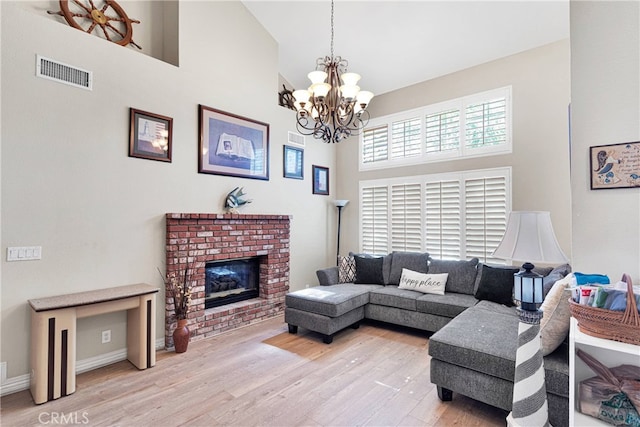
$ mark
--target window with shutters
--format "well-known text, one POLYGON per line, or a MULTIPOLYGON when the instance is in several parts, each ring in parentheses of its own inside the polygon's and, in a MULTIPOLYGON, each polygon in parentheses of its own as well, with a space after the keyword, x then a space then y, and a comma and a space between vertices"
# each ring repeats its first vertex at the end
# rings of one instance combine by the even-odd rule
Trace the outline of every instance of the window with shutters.
POLYGON ((493 90, 386 116, 372 119, 369 126, 361 135, 361 143, 360 170, 375 169, 456 159, 508 153, 512 151, 511 136, 511 86, 493 90))
POLYGON ((406 177, 360 182, 361 230, 360 248, 363 253, 384 254, 394 251, 427 251, 436 259, 469 259, 477 256, 483 262, 504 263, 504 260, 492 258, 491 254, 500 242, 506 228, 507 216, 511 206, 511 168, 492 169, 443 174, 406 177))

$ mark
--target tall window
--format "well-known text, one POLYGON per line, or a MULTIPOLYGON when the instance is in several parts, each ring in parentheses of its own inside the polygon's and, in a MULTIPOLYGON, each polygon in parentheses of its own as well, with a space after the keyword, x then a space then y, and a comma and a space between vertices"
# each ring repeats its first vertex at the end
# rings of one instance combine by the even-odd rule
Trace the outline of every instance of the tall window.
POLYGON ((464 97, 388 116, 372 119, 368 128, 364 130, 360 139, 360 170, 383 168, 409 164, 414 164, 511 152, 511 86, 464 97))
POLYGON ((500 242, 506 228, 507 216, 511 208, 511 168, 494 169, 369 181, 362 181, 360 185, 361 229, 361 250, 368 253, 383 254, 396 250, 411 251, 427 251, 436 259, 466 259, 477 257, 484 262, 503 263, 490 255, 500 242))

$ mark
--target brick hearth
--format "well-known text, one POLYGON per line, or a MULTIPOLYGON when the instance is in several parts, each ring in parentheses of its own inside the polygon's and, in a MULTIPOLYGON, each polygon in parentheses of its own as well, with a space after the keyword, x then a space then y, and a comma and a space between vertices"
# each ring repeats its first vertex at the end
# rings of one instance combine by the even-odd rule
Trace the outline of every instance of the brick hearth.
MULTIPOLYGON (((289 288, 289 249, 290 217, 285 215, 200 214, 186 213, 167 213, 166 218, 166 262, 167 274, 183 271, 188 261, 190 265, 195 261, 198 267, 192 289, 192 300, 188 320, 192 341, 211 336, 278 315, 284 310, 284 298, 289 288), (205 281, 204 264, 208 261, 216 261, 252 257, 260 257, 259 297, 252 299, 205 310, 205 281)), ((173 347, 172 334, 176 324, 173 308, 173 300, 166 291, 165 334, 165 346, 169 348, 173 347)))

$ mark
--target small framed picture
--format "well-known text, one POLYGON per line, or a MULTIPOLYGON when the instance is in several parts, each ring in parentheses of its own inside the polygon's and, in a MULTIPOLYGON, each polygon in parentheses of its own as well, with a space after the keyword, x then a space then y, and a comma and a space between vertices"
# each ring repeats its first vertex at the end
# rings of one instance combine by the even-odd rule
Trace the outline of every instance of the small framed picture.
POLYGON ((312 165, 312 173, 313 177, 312 181, 313 189, 313 194, 325 195, 329 195, 329 168, 315 165, 312 165))
POLYGON ((172 144, 172 118, 132 108, 130 108, 130 128, 129 157, 134 157, 167 162, 171 162, 172 144))
POLYGON ((630 142, 590 147, 591 190, 604 189, 627 188, 635 188, 640 187, 640 142, 630 142))
POLYGON ((303 179, 303 170, 304 168, 303 157, 304 149, 285 145, 283 152, 283 176, 286 178, 303 179))
POLYGON ((232 176, 236 177, 269 180, 269 124, 201 105, 199 105, 199 129, 200 133, 198 171, 200 173, 232 176))

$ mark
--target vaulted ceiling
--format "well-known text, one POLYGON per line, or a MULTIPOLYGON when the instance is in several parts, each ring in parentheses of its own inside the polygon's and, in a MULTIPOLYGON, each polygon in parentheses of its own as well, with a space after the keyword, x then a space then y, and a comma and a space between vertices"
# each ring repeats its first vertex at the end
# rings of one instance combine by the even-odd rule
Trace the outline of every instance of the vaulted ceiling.
MULTIPOLYGON (((351 1, 336 0, 334 11, 335 32, 334 54, 349 60, 349 71, 362 74, 361 87, 378 95, 400 88, 550 43, 569 37, 569 0, 491 1, 373 1, 369 0, 351 1)), ((279 44, 279 66, 281 75, 296 88, 306 88, 309 84, 306 74, 315 68, 316 59, 330 54, 330 27, 331 1, 268 1, 246 0, 242 2, 279 44)))

